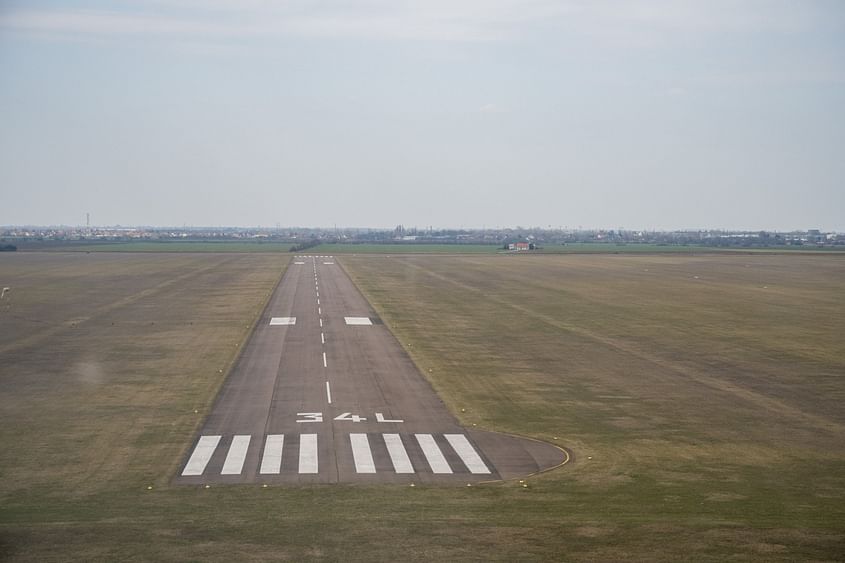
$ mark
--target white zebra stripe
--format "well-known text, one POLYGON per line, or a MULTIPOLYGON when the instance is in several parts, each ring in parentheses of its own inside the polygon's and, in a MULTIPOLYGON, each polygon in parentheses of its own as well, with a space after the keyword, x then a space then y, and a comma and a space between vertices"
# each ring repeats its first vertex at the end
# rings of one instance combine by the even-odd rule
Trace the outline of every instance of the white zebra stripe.
POLYGON ((431 434, 415 434, 416 438, 433 473, 438 474, 451 474, 453 472, 431 434))
POLYGON ((403 443, 399 434, 382 434, 383 438, 393 465, 394 469, 397 474, 407 474, 414 473, 414 470, 403 443))
POLYGON ((251 437, 248 435, 235 435, 231 444, 220 475, 237 475, 241 473, 243 468, 244 463, 251 437))
POLYGON ((222 437, 218 435, 216 436, 201 436, 197 444, 182 473, 183 476, 195 476, 202 475, 222 437))
POLYGON ((490 474, 491 472, 464 434, 445 434, 444 436, 449 443, 467 467, 472 474, 490 474))
POLYGON ((266 441, 259 473, 262 474, 279 474, 281 470, 282 455, 284 440, 284 435, 278 434, 274 435, 268 435, 266 441))
POLYGON ((367 435, 362 433, 350 433, 350 438, 355 466, 357 473, 365 473, 369 474, 376 473, 376 469, 369 444, 367 435))

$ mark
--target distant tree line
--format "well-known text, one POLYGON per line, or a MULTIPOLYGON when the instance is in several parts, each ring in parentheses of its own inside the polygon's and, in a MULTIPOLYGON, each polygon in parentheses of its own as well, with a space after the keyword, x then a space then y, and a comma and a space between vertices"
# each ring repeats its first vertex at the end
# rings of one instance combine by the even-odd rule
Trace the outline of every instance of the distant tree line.
POLYGON ((0 252, 7 251, 14 252, 12 251, 17 251, 17 246, 10 244, 6 244, 4 245, 0 245, 0 252))
POLYGON ((300 252, 313 247, 320 245, 322 241, 316 238, 314 238, 309 241, 296 244, 291 247, 289 251, 292 252, 300 252))

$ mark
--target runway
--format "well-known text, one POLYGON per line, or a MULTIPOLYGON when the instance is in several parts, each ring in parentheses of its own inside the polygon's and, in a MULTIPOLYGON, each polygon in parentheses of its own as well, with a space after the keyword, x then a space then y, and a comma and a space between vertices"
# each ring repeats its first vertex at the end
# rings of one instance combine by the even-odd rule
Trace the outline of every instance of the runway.
POLYGON ((175 484, 240 483, 275 483, 292 485, 322 483, 434 483, 455 485, 520 477, 559 465, 567 459, 567 453, 551 444, 461 427, 332 256, 296 256, 276 288, 245 348, 222 388, 209 415, 181 464, 175 484))

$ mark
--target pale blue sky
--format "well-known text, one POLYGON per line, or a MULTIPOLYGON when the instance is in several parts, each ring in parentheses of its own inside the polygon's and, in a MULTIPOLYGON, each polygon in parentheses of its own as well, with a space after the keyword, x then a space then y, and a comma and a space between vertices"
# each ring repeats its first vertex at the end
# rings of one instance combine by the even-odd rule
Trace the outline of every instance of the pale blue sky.
POLYGON ((845 1, 589 1, 583 0, 362 1, 160 0, 90 1, 2 0, 0 8, 0 224, 82 224, 88 211, 94 224, 321 226, 540 226, 652 228, 845 229, 845 1))

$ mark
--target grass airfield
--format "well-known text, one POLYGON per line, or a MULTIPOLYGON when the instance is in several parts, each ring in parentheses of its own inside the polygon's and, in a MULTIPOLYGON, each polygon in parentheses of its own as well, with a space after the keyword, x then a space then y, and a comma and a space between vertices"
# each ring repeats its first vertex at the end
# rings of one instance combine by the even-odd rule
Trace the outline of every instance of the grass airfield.
POLYGON ((565 467, 527 480, 467 488, 360 486, 181 488, 168 485, 239 349, 290 256, 277 254, 142 254, 22 253, 0 257, 0 285, 13 287, 0 304, 0 477, 0 556, 15 561, 114 560, 436 560, 831 561, 845 558, 845 346, 845 259, 839 256, 728 255, 494 256, 344 256, 340 261, 448 405, 465 424, 543 439, 570 448, 575 459, 565 467))

